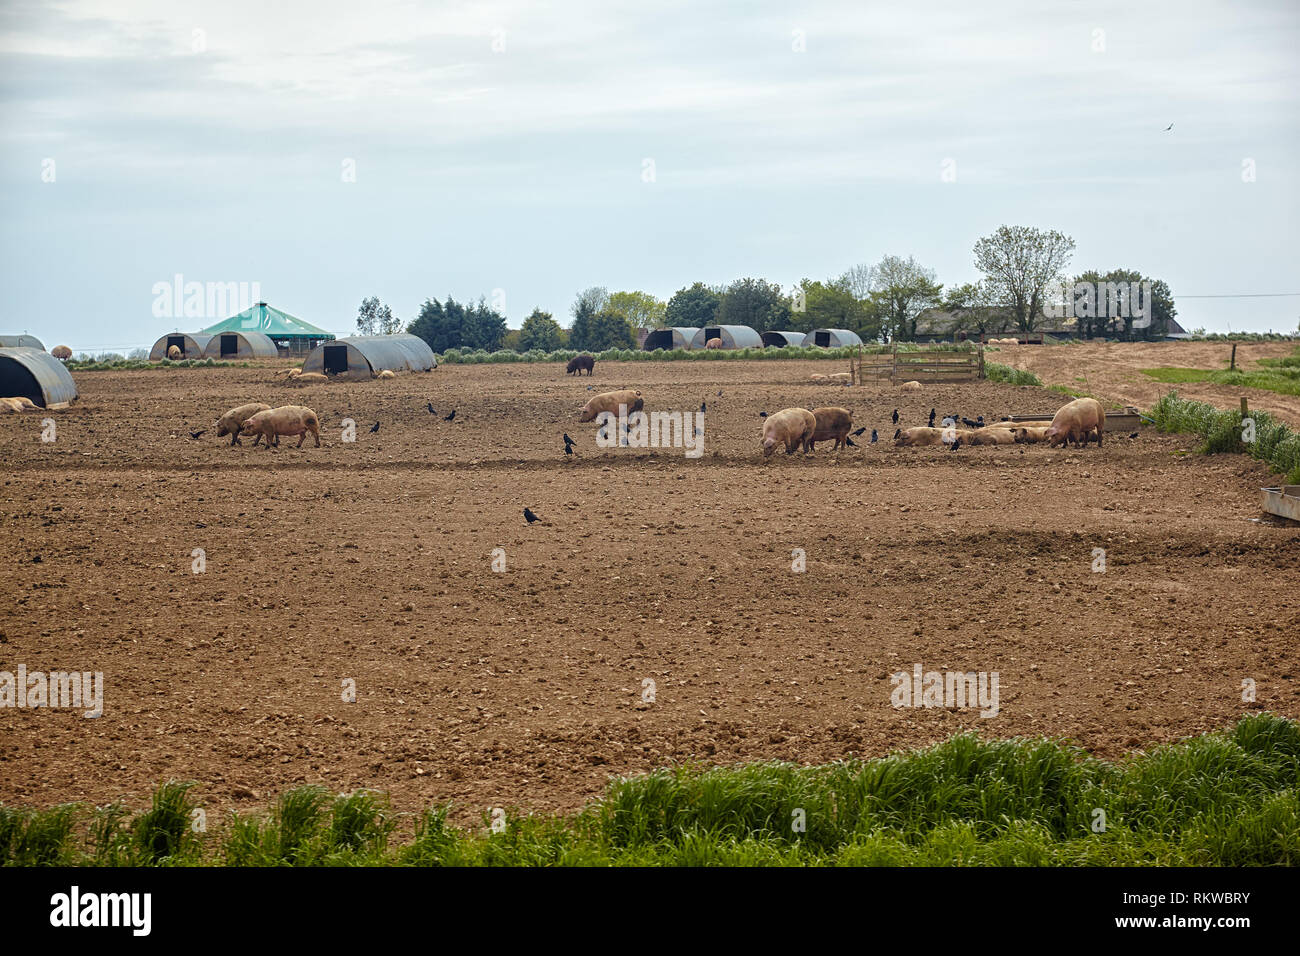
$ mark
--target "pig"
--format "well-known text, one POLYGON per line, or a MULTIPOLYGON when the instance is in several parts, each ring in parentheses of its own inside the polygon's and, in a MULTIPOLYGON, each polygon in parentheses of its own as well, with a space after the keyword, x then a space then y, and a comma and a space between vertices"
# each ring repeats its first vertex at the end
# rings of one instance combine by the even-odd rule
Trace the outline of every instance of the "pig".
POLYGON ((705 344, 705 349, 719 349, 723 348, 723 341, 719 338, 715 337, 707 340, 705 344))
POLYGON ((966 442, 971 445, 998 445, 1015 443, 1015 437, 1010 429, 989 426, 971 431, 966 438, 966 442))
POLYGON ((594 368, 594 357, 588 354, 582 354, 571 359, 566 366, 566 374, 576 374, 580 377, 584 369, 589 376, 593 374, 594 368))
POLYGON ((839 384, 847 386, 851 384, 852 377, 851 373, 845 372, 833 373, 828 376, 828 381, 835 384, 839 384))
POLYGON ((971 433, 966 430, 937 428, 918 426, 903 430, 895 441, 897 447, 918 447, 941 446, 949 443, 944 441, 945 434, 950 441, 959 438, 966 441, 971 433))
POLYGON ((0 398, 0 414, 11 413, 21 413, 25 410, 23 405, 19 402, 17 398, 0 398))
POLYGON ((1102 441, 1102 434, 1104 430, 1105 412, 1095 399, 1087 398, 1079 398, 1069 403, 1058 410, 1050 426, 1045 430, 1043 438, 1052 447, 1063 446, 1072 441, 1078 446, 1084 445, 1094 436, 1100 448, 1102 441))
POLYGON ((297 385, 304 385, 324 383, 328 382, 329 378, 325 374, 316 372, 301 372, 297 375, 291 375, 289 378, 290 383, 297 385))
MULTIPOLYGON (((222 437, 227 434, 231 434, 231 445, 241 444, 239 437, 240 432, 246 421, 258 412, 270 410, 271 406, 261 403, 248 403, 229 410, 220 417, 217 422, 217 437, 222 437)), ((261 440, 263 436, 259 433, 254 443, 256 446, 261 440)))
POLYGON ((0 400, 6 403, 15 411, 20 413, 30 410, 40 411, 40 407, 31 400, 25 396, 19 396, 0 399, 0 400))
POLYGON ((810 375, 810 382, 823 383, 827 381, 827 376, 824 374, 814 373, 810 375))
POLYGON ((902 384, 901 389, 909 391, 919 391, 922 387, 920 382, 916 381, 909 381, 902 384))
POLYGON ((307 433, 313 434, 316 447, 320 447, 319 422, 316 413, 311 409, 304 406, 290 405, 257 412, 244 422, 241 432, 244 436, 257 435, 266 438, 266 446, 269 450, 273 444, 278 448, 280 435, 292 436, 296 435, 301 436, 297 447, 301 448, 307 433))
POLYGON ((814 451, 816 441, 834 440, 834 451, 844 447, 852 426, 852 413, 841 407, 821 407, 813 410, 816 425, 814 434, 808 442, 808 451, 814 451))
POLYGON ((65 362, 72 357, 72 351, 67 345, 59 345, 51 350, 51 355, 58 360, 65 362))
POLYGON ((784 444, 788 456, 802 445, 806 451, 810 450, 810 444, 817 428, 817 420, 811 411, 801 408, 787 408, 767 417, 762 426, 762 444, 764 458, 770 457, 774 452, 778 444, 784 444))
POLYGON ((1015 426, 1012 429, 1016 443, 1022 443, 1033 444, 1045 440, 1045 433, 1047 430, 1047 426, 1015 426))
POLYGON ((377 378, 382 379, 392 379, 396 377, 396 373, 388 369, 383 369, 378 373, 377 378))
POLYGON ((180 347, 172 344, 167 350, 167 358, 170 360, 179 360, 183 357, 183 353, 180 347))
POLYGON ((610 392, 600 393, 589 400, 584 407, 579 418, 579 422, 593 422, 601 412, 608 412, 618 415, 620 405, 625 405, 628 414, 642 410, 643 404, 640 391, 624 389, 610 392))

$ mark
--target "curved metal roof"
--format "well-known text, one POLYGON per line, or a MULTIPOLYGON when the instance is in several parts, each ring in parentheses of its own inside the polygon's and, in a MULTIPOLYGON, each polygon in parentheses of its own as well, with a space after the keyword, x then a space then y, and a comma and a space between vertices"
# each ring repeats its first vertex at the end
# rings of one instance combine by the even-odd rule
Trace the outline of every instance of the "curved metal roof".
POLYGON ((713 333, 707 337, 721 337, 725 347, 733 348, 762 347, 761 337, 757 331, 750 327, 741 325, 710 325, 696 330, 692 342, 692 348, 704 348, 707 341, 706 333, 713 333))
POLYGON ((653 330, 647 337, 643 346, 643 350, 652 351, 658 349, 692 349, 692 341, 695 335, 699 330, 695 327, 666 327, 659 329, 653 330))
POLYGON ((303 364, 303 371, 323 371, 325 351, 328 347, 347 346, 350 371, 362 361, 366 363, 373 375, 384 369, 395 371, 425 371, 436 367, 436 357, 426 342, 417 336, 407 333, 391 335, 346 337, 319 344, 308 356, 303 364))
POLYGON ((0 348, 0 392, 7 396, 25 395, 33 401, 45 407, 69 403, 78 397, 77 387, 70 373, 63 364, 43 350, 31 348, 0 348))
POLYGON ((861 338, 854 331, 843 329, 816 329, 808 332, 802 343, 806 347, 816 346, 818 333, 829 336, 829 344, 822 347, 836 347, 862 344, 861 338))
POLYGON ((43 343, 34 336, 26 334, 4 334, 0 336, 0 348, 31 348, 43 351, 45 350, 43 343))
POLYGON ((277 358, 278 350, 273 340, 267 335, 261 332, 245 330, 227 331, 214 334, 204 348, 205 357, 217 359, 222 358, 221 347, 223 336, 234 335, 241 337, 246 345, 241 346, 240 352, 258 358, 277 358))
POLYGON ((806 333, 794 331, 781 331, 774 330, 763 332, 760 336, 765 347, 773 346, 777 347, 794 346, 802 345, 806 333))
POLYGON ((167 342, 170 337, 183 337, 186 341, 182 349, 186 358, 201 358, 212 336, 200 333, 185 333, 174 331, 163 335, 154 344, 150 353, 150 360, 155 361, 166 357, 167 342))

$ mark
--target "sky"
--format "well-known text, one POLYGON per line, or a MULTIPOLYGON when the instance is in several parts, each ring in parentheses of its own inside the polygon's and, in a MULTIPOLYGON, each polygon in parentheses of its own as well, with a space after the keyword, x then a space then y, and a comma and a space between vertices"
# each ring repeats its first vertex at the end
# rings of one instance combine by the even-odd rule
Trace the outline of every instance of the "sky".
POLYGON ((341 335, 352 331, 361 299, 376 295, 407 321, 427 298, 486 299, 501 306, 513 328, 537 306, 567 325, 575 294, 589 286, 648 291, 662 298, 695 281, 718 284, 753 275, 788 287, 802 278, 824 279, 888 255, 913 256, 949 287, 978 279, 971 247, 1003 223, 1059 230, 1077 242, 1069 271, 1125 267, 1168 282, 1187 330, 1296 330, 1300 297, 1193 298, 1299 292, 1300 3, 1290 0, 1017 3, 583 2, 474 3, 103 0, 0 2, 0 274, 6 294, 0 332, 28 332, 83 352, 146 346, 165 331, 209 326, 234 310, 194 317, 162 315, 173 283, 244 284, 274 306, 341 335))

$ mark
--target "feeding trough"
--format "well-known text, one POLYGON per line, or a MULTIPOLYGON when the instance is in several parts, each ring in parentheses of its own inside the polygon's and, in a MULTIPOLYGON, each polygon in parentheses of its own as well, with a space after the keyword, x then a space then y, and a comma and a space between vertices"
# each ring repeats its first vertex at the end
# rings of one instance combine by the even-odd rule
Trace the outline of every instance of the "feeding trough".
POLYGON ((1285 485, 1285 486, 1261 489, 1261 502, 1263 510, 1271 514, 1300 522, 1300 485, 1285 485))
MULTIPOLYGON (((1137 430, 1142 423, 1151 421, 1143 417, 1138 409, 1132 406, 1127 406, 1122 411, 1114 410, 1106 410, 1105 424, 1107 432, 1137 430)), ((1028 425, 1048 425, 1053 419, 1055 414, 1030 414, 1026 415, 1005 415, 1000 421, 1028 425)))

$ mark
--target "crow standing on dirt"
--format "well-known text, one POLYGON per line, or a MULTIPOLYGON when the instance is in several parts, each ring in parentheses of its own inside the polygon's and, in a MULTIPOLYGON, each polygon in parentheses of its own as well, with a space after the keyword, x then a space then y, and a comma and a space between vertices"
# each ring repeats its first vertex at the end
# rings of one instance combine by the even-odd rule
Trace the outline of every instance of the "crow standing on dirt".
POLYGON ((1138 432, 1135 432, 1128 435, 1128 438, 1133 439, 1137 438, 1139 434, 1138 432))
POLYGON ((864 426, 859 428, 851 433, 854 436, 860 436, 866 431, 866 427, 864 426))
POLYGON ((454 408, 448 415, 443 418, 444 421, 450 421, 454 420, 456 414, 456 410, 454 408))
POLYGON ((846 436, 845 438, 845 442, 848 447, 857 447, 855 443, 850 438, 846 436))
POLYGON ((576 443, 565 433, 563 437, 565 444, 565 455, 573 455, 573 447, 576 443))
POLYGON ((534 522, 541 520, 539 516, 534 513, 526 506, 523 510, 523 514, 526 520, 530 525, 534 522))
POLYGON ((871 436, 871 443, 876 443, 878 440, 878 436, 877 431, 873 428, 871 436))
POLYGON ((706 412, 706 402, 702 401, 701 405, 700 410, 702 413, 706 412))
POLYGON ((892 423, 897 425, 899 420, 899 414, 897 409, 894 409, 892 417, 892 423))
POLYGON ((929 414, 929 419, 928 423, 929 427, 933 427, 936 415, 936 411, 933 407, 929 414))
POLYGON ((196 432, 191 431, 190 434, 191 439, 196 440, 200 438, 202 434, 204 434, 206 430, 201 430, 196 432))
POLYGON ((762 411, 761 413, 760 411, 760 418, 764 418, 768 417, 768 413, 766 411, 762 411))
POLYGON ((963 424, 968 428, 972 429, 976 429, 982 427, 974 421, 963 417, 961 420, 963 424))
POLYGON ((901 429, 896 429, 896 431, 893 437, 896 440, 900 437, 901 433, 901 429))
POLYGON ((369 429, 370 433, 377 433, 380 428, 380 422, 376 421, 373 426, 369 429))
POLYGON ((950 447, 950 452, 956 450, 961 446, 962 440, 959 436, 953 442, 950 447))
POLYGON ((567 446, 571 446, 577 444, 571 437, 564 433, 563 436, 563 440, 567 446))
POLYGON ((431 402, 427 402, 426 405, 427 409, 430 414, 436 415, 437 413, 433 406, 432 406, 431 402))

